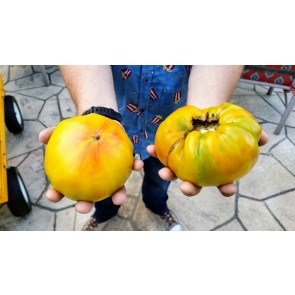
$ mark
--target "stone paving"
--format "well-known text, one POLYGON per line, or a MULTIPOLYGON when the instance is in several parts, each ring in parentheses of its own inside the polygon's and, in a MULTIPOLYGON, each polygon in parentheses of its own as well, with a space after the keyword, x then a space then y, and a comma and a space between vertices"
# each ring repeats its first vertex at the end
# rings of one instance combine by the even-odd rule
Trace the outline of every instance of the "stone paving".
MULTIPOLYGON (((270 137, 269 143, 261 149, 261 154, 256 165, 249 174, 237 182, 238 190, 235 196, 228 198, 222 197, 216 188, 203 188, 202 192, 197 196, 189 198, 182 195, 178 187, 178 181, 172 183, 169 189, 169 206, 178 216, 186 230, 195 231, 219 230, 224 231, 272 231, 295 230, 295 110, 292 111, 280 135, 274 135, 273 133, 284 109, 283 93, 277 88, 270 97, 266 95, 266 88, 243 83, 239 83, 231 102, 238 104, 247 109, 256 117, 270 137)), ((67 231, 80 230, 91 214, 84 215, 75 212, 73 202, 65 198, 59 203, 51 203, 45 198, 44 194, 49 185, 43 170, 44 147, 38 140, 38 133, 46 127, 54 126, 62 119, 75 115, 75 109, 57 66, 45 66, 51 82, 50 86, 45 87, 40 73, 36 66, 0 66, 0 73, 4 80, 6 94, 12 95, 17 99, 25 121, 25 130, 17 136, 6 131, 8 165, 18 167, 31 198, 32 204, 32 210, 26 217, 13 217, 6 204, 0 207, 0 230, 17 231, 67 231)), ((144 172, 133 172, 126 185, 129 198, 121 207, 118 215, 107 224, 104 230, 139 230, 144 231, 161 229, 155 218, 145 207, 141 199, 141 183, 144 172)))

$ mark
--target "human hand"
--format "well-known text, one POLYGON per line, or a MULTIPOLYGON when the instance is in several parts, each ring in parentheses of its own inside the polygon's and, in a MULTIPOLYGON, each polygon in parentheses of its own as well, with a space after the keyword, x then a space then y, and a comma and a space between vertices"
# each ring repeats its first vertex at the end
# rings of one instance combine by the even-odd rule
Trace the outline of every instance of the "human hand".
MULTIPOLYGON (((113 203, 117 205, 123 204, 127 197, 126 193, 126 189, 123 185, 118 191, 113 194, 112 199, 113 203)), ((78 201, 75 206, 75 210, 80 213, 89 213, 92 209, 95 203, 91 202, 83 201, 78 201)), ((52 202, 59 202, 64 196, 63 194, 53 188, 49 188, 46 193, 46 197, 52 202)), ((39 133, 39 141, 44 144, 47 144, 54 130, 54 126, 50 128, 45 129, 39 133)), ((138 171, 142 169, 143 165, 143 161, 142 161, 138 159, 134 159, 133 170, 138 171)))
MULTIPOLYGON (((196 186, 193 184, 187 181, 183 181, 180 185, 179 187, 183 194, 189 197, 197 195, 201 190, 203 188, 199 186, 196 186)), ((218 188, 220 192, 223 196, 227 197, 231 196, 235 194, 237 190, 236 185, 233 183, 229 183, 231 184, 227 184, 219 186, 218 188)), ((170 181, 176 180, 177 178, 173 171, 166 167, 165 167, 158 171, 160 172, 159 173, 160 177, 165 180, 170 181)), ((266 132, 262 131, 260 139, 258 143, 260 147, 261 146, 266 144, 268 140, 268 136, 266 132)), ((148 153, 153 157, 157 157, 154 145, 149 145, 147 148, 148 153)))

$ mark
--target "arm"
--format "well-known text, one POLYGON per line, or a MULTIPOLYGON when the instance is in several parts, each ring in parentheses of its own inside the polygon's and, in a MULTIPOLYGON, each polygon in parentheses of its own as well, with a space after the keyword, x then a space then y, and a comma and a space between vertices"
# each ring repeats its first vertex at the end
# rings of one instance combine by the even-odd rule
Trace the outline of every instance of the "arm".
POLYGON ((60 71, 63 77, 64 81, 76 107, 78 115, 81 115, 84 111, 88 109, 92 106, 102 106, 111 108, 117 111, 118 109, 115 94, 113 82, 112 72, 110 66, 60 66, 60 71))
POLYGON ((229 101, 235 89, 241 75, 244 66, 222 66, 224 65, 216 66, 212 65, 208 66, 193 66, 191 72, 189 80, 188 92, 188 96, 187 105, 193 105, 200 108, 205 108, 218 105, 225 101, 229 101))

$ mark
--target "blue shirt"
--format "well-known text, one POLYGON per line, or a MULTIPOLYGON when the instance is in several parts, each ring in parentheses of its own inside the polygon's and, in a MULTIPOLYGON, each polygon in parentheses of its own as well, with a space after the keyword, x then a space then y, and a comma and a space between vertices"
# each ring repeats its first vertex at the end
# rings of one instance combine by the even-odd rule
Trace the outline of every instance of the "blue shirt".
POLYGON ((171 65, 165 66, 158 65, 152 66, 121 65, 112 67, 115 91, 119 110, 123 117, 122 123, 127 133, 134 145, 134 153, 139 154, 142 160, 146 159, 149 155, 146 150, 147 145, 154 144, 155 134, 159 125, 167 116, 180 107, 186 105, 188 86, 188 80, 191 67, 178 65, 172 66, 171 65))

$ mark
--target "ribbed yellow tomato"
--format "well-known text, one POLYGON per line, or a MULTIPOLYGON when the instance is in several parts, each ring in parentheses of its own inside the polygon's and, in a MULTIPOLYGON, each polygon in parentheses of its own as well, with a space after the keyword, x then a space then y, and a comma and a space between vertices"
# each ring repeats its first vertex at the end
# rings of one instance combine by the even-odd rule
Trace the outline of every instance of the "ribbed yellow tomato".
POLYGON ((179 179, 190 182, 199 186, 216 186, 230 183, 240 178, 248 173, 254 165, 259 155, 259 151, 258 142, 262 131, 260 126, 253 116, 246 110, 236 105, 228 103, 224 103, 219 106, 209 108, 201 110, 193 106, 186 106, 179 109, 174 112, 161 123, 157 131, 155 141, 155 147, 158 158, 163 164, 171 169, 179 179))
POLYGON ((80 200, 97 202, 111 195, 123 185, 131 173, 133 164, 133 146, 123 128, 116 122, 103 116, 95 114, 83 115, 64 120, 59 123, 55 129, 46 147, 44 163, 46 174, 53 187, 69 198, 76 201, 80 200))

